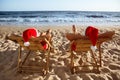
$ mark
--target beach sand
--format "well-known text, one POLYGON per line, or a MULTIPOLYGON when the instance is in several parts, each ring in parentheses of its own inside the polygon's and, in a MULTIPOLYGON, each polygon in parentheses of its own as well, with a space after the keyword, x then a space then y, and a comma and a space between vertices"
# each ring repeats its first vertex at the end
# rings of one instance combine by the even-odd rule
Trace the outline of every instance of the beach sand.
MULTIPOLYGON (((37 27, 40 31, 44 31, 50 28, 52 29, 52 36, 53 34, 52 42, 53 42, 52 44, 54 48, 54 50, 55 51, 51 52, 50 61, 50 72, 45 76, 43 76, 39 73, 18 73, 17 70, 17 61, 18 49, 19 45, 9 40, 6 40, 5 37, 13 33, 19 35, 21 35, 24 29, 25 31, 26 27, 22 26, 23 27, 9 26, 0 26, 0 80, 120 80, 120 26, 115 26, 109 27, 105 26, 98 26, 99 29, 101 34, 102 33, 108 31, 115 31, 115 35, 113 36, 113 40, 106 42, 105 41, 102 45, 102 66, 100 69, 101 73, 100 74, 90 73, 83 73, 71 74, 69 66, 70 62, 70 52, 68 52, 69 45, 69 41, 66 39, 65 34, 66 33, 72 32, 72 28, 69 26, 57 27, 37 27)), ((81 26, 77 26, 78 32, 82 32, 85 28, 84 26, 80 27, 81 26)), ((31 60, 42 59, 39 57, 34 56, 34 57, 29 60, 31 60)), ((30 64, 35 64, 31 62, 30 64)))

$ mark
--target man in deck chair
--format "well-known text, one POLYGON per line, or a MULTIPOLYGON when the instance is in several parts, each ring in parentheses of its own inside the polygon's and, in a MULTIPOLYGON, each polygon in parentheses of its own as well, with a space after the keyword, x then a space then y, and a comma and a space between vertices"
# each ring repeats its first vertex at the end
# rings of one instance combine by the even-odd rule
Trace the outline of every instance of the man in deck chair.
MULTIPOLYGON (((90 47, 92 51, 95 51, 97 49, 96 44, 98 37, 98 29, 92 26, 88 26, 84 32, 83 35, 82 35, 78 33, 77 34, 77 30, 74 24, 72 27, 73 35, 74 36, 70 35, 66 35, 67 38, 71 41, 75 39, 78 39, 82 37, 86 37, 87 36, 90 40, 92 44, 92 46, 90 47)), ((76 44, 74 43, 71 45, 71 49, 74 50, 76 49, 76 44)))
MULTIPOLYGON (((29 46, 30 45, 29 41, 31 37, 34 38, 41 36, 45 36, 48 40, 48 42, 51 38, 51 33, 50 35, 51 31, 49 28, 46 32, 42 32, 41 35, 36 28, 29 28, 24 31, 22 36, 24 41, 24 46, 29 46)), ((48 44, 44 41, 39 42, 41 43, 44 49, 47 49, 48 48, 48 44)))

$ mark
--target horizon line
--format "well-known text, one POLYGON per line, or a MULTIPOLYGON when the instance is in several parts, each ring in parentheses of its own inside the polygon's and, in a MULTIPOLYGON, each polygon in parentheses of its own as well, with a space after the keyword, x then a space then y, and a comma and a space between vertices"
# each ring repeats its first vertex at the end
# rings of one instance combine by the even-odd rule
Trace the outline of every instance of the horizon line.
POLYGON ((120 11, 104 11, 100 10, 102 11, 96 10, 4 10, 0 11, 1 12, 16 12, 14 11, 18 12, 16 11, 21 12, 19 11, 23 12, 21 11, 28 12, 34 12, 37 11, 35 12, 39 11, 37 12, 42 11, 81 11, 86 12, 84 11, 93 12, 120 12, 120 11))

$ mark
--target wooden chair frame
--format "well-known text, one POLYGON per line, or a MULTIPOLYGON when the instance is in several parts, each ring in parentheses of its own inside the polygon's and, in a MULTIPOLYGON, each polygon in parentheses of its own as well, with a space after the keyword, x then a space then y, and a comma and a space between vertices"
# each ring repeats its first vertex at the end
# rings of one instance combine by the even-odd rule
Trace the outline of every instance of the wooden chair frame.
POLYGON ((50 59, 49 61, 50 57, 50 51, 52 47, 49 41, 44 37, 31 38, 29 41, 30 42, 30 46, 26 47, 28 46, 24 46, 23 42, 24 44, 24 42, 22 37, 17 35, 12 35, 8 37, 8 39, 13 41, 19 44, 20 45, 18 49, 18 65, 17 65, 19 73, 20 72, 25 72, 23 71, 32 72, 42 72, 43 74, 47 74, 49 70, 49 63, 50 59), (32 51, 37 51, 38 49, 41 53, 41 51, 48 54, 46 56, 45 58, 46 60, 45 66, 39 66, 41 67, 35 66, 25 66, 24 64, 28 58, 28 57, 32 51), (29 51, 24 59, 22 61, 22 48, 24 48, 24 49, 29 51), (48 44, 48 48, 46 49, 44 49, 42 45, 39 43, 41 41, 39 40, 44 41, 48 44))
POLYGON ((84 37, 79 37, 79 39, 74 39, 76 40, 72 39, 74 40, 70 40, 70 45, 71 43, 70 47, 74 42, 76 45, 76 50, 74 51, 71 49, 70 48, 71 55, 70 59, 71 59, 70 65, 70 69, 72 74, 79 72, 89 72, 100 73, 100 70, 99 69, 102 65, 102 59, 101 61, 102 55, 102 51, 101 47, 102 43, 108 41, 112 39, 112 36, 116 33, 113 31, 109 31, 111 32, 107 32, 102 34, 98 36, 97 44, 96 45, 98 49, 99 58, 98 56, 96 60, 95 52, 93 52, 90 48, 90 47, 92 44, 88 37, 82 36, 84 37), (74 52, 78 53, 86 52, 89 51, 90 51, 90 53, 94 61, 94 65, 93 63, 90 65, 79 65, 75 66, 74 63, 75 56, 74 52), (85 70, 87 71, 81 70, 77 71, 79 70, 75 70, 80 67, 89 67, 92 66, 93 68, 93 70, 87 70, 89 71, 85 70))

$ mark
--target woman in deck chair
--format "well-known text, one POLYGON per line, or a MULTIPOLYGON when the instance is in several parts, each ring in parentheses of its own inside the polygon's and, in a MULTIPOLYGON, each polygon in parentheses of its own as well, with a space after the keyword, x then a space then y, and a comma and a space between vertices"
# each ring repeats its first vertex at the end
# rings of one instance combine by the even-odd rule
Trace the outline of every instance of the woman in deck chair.
MULTIPOLYGON (((29 46, 31 44, 29 42, 30 38, 35 38, 41 36, 45 36, 49 42, 51 38, 51 30, 49 29, 45 32, 43 32, 40 34, 37 29, 33 28, 29 28, 27 29, 23 32, 23 33, 24 46, 29 46)), ((48 48, 48 44, 44 41, 39 42, 41 43, 44 49, 47 49, 48 48)))

